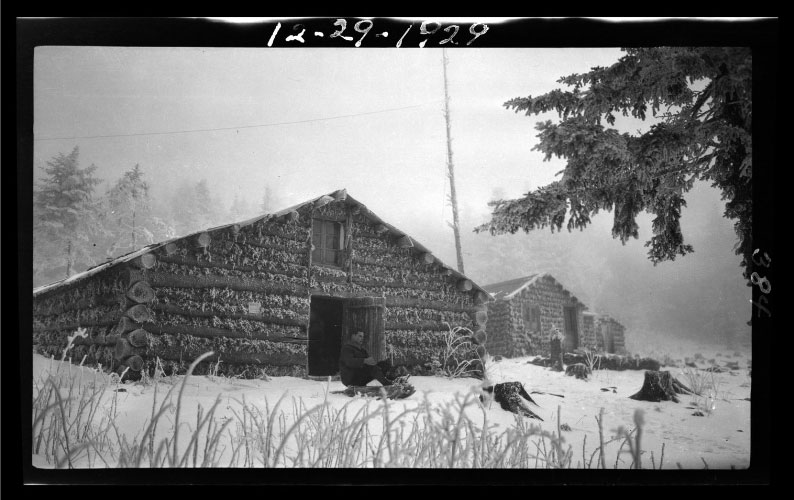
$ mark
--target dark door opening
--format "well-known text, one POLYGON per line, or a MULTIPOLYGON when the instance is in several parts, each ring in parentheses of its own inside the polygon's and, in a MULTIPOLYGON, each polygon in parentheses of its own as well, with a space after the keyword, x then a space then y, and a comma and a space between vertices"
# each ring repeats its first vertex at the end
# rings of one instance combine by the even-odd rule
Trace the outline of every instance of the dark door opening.
POLYGON ((607 352, 610 353, 615 353, 614 333, 612 330, 612 325, 608 325, 607 328, 607 345, 608 343, 607 352))
POLYGON ((564 317, 565 339, 565 345, 564 349, 566 352, 570 352, 578 348, 579 342, 577 314, 577 307, 564 307, 564 317))
POLYGON ((316 297, 312 296, 310 306, 309 342, 308 349, 308 375, 315 376, 331 376, 337 374, 339 370, 339 360, 342 342, 343 324, 343 312, 344 300, 326 297, 316 297))

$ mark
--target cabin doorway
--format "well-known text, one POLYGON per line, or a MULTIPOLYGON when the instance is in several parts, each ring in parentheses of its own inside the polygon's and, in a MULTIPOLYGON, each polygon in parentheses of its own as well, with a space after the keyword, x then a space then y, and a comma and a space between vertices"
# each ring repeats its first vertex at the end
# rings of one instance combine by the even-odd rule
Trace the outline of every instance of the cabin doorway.
POLYGON ((339 372, 339 358, 342 344, 344 299, 311 296, 310 313, 308 355, 308 376, 333 376, 339 372))
POLYGON ((565 341, 564 350, 566 352, 570 352, 578 348, 579 344, 579 337, 577 315, 577 307, 563 307, 564 317, 565 341))
POLYGON ((612 325, 608 325, 606 329, 607 353, 615 353, 614 334, 612 330, 612 325))
POLYGON ((340 298, 317 296, 311 296, 310 311, 308 357, 308 376, 333 376, 339 372, 339 360, 342 345, 349 340, 350 336, 357 331, 363 331, 365 335, 363 347, 378 361, 386 359, 386 349, 384 331, 384 321, 385 299, 381 297, 340 298))

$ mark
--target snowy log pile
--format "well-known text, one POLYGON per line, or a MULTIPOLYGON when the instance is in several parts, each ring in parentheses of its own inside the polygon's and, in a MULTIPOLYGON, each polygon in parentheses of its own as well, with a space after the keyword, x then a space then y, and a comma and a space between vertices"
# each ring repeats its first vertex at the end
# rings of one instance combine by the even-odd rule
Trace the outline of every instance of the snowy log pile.
POLYGON ((33 342, 39 352, 59 358, 77 327, 87 328, 88 338, 78 338, 69 356, 76 363, 99 364, 118 373, 128 368, 132 378, 161 367, 166 374, 183 372, 198 355, 211 350, 216 354, 198 367, 195 372, 257 377, 264 374, 306 376, 311 295, 342 298, 383 297, 385 303, 384 326, 387 349, 395 365, 426 366, 434 355, 443 353, 446 324, 482 330, 475 320, 476 312, 484 308, 485 293, 473 288, 471 282, 437 262, 430 252, 414 247, 412 240, 379 222, 362 204, 347 202, 343 190, 338 197, 325 196, 280 215, 267 216, 244 225, 225 226, 155 246, 130 262, 119 259, 118 263, 68 284, 52 287, 34 295, 33 342), (344 227, 344 240, 335 266, 312 264, 314 220, 333 220, 344 227))

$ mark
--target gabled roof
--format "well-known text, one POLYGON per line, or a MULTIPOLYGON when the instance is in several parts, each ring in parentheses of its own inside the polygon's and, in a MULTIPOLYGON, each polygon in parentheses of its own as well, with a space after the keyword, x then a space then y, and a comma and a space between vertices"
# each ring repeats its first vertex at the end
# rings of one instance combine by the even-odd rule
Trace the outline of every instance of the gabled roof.
MULTIPOLYGON (((170 243, 185 240, 205 232, 210 233, 230 228, 235 225, 241 228, 251 225, 263 220, 279 218, 306 206, 311 204, 316 205, 336 201, 344 201, 349 205, 359 206, 361 214, 369 219, 386 227, 390 233, 400 236, 409 236, 413 248, 422 253, 433 253, 425 247, 402 231, 384 221, 368 209, 365 205, 349 196, 345 188, 314 198, 274 213, 261 215, 241 222, 232 223, 200 231, 146 246, 142 248, 91 268, 85 271, 56 282, 33 289, 34 296, 77 282, 156 250, 170 243)), ((434 256, 436 264, 450 271, 452 275, 460 279, 468 279, 472 284, 472 289, 488 294, 487 290, 475 283, 468 277, 442 262, 434 256)))
POLYGON ((501 282, 484 286, 483 288, 495 298, 500 299, 510 299, 522 290, 534 283, 540 277, 545 275, 537 274, 533 274, 528 276, 511 280, 501 282))
POLYGON ((579 299, 566 289, 549 273, 537 273, 524 277, 488 285, 483 287, 491 296, 498 300, 510 300, 519 294, 524 290, 542 279, 551 279, 561 288, 576 301, 583 304, 579 299))

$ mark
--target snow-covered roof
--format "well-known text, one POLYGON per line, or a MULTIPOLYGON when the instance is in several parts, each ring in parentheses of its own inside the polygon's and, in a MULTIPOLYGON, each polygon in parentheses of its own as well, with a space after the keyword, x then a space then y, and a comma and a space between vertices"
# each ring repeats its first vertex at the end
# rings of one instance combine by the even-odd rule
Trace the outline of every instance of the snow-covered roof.
MULTIPOLYGON (((521 293, 522 291, 536 283, 541 279, 548 278, 552 280, 562 287, 562 286, 550 273, 537 273, 523 277, 487 285, 483 287, 493 298, 503 300, 509 300, 521 293)), ((570 295, 575 300, 581 303, 581 301, 567 290, 563 286, 563 290, 570 295)))
MULTIPOLYGON (((327 201, 345 201, 350 205, 354 205, 360 207, 360 213, 369 219, 384 226, 393 234, 401 236, 408 236, 406 233, 389 224, 372 212, 362 203, 354 199, 348 195, 346 189, 342 189, 320 196, 271 214, 265 214, 240 222, 223 225, 167 240, 159 243, 151 244, 139 249, 59 281, 33 289, 33 297, 41 294, 85 279, 158 249, 170 243, 179 241, 193 237, 202 233, 210 233, 229 228, 233 226, 245 227, 266 219, 272 219, 284 216, 310 204, 316 204, 322 200, 327 201)), ((487 291, 460 272, 444 263, 434 256, 435 262, 440 266, 451 271, 452 275, 460 279, 468 279, 472 284, 472 288, 488 295, 487 291)), ((433 253, 424 246, 409 236, 412 246, 419 252, 433 253)))
POLYGON ((541 277, 547 274, 533 274, 528 276, 492 284, 483 286, 483 288, 496 299, 510 299, 535 282, 541 277))

